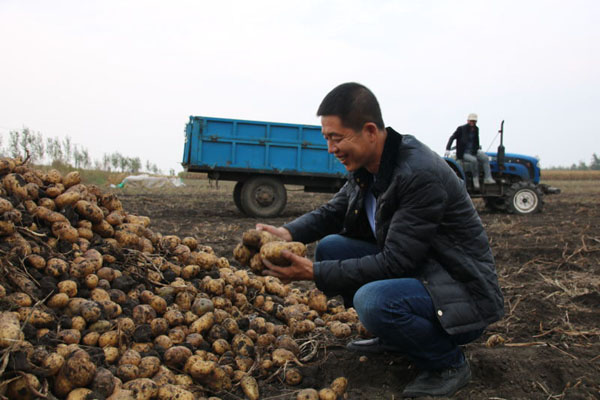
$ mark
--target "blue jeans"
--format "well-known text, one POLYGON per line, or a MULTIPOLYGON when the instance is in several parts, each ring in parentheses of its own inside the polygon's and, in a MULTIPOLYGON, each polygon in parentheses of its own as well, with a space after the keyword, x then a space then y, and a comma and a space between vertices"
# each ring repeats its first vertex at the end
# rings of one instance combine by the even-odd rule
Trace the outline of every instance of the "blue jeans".
MULTIPOLYGON (((460 365, 464 362, 464 357, 459 345, 468 343, 478 338, 484 331, 479 330, 453 335, 446 333, 438 321, 431 297, 421 282, 413 278, 397 278, 370 282, 362 286, 354 293, 342 293, 347 306, 353 304, 362 323, 368 331, 379 338, 385 344, 396 347, 398 351, 405 354, 422 370, 438 370, 460 365), (347 302, 351 297, 352 303, 347 302)), ((377 253, 380 249, 374 244, 338 235, 329 235, 318 243, 315 255, 316 261, 331 259, 349 259, 377 253)))

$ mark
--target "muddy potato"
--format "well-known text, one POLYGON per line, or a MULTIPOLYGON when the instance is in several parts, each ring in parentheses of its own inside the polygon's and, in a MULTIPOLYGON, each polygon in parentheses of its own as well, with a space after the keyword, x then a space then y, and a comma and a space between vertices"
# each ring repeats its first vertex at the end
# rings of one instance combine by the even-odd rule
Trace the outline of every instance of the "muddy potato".
POLYGON ((287 296, 289 292, 289 286, 282 284, 279 279, 272 276, 266 276, 264 279, 265 284, 265 288, 267 292, 278 296, 283 298, 287 296))
POLYGON ((336 393, 330 388, 323 388, 318 392, 319 400, 336 400, 338 397, 336 393))
POLYGON ((71 318, 71 328, 79 330, 80 332, 84 330, 86 328, 87 324, 84 318, 80 316, 75 316, 71 318))
POLYGON ((215 323, 215 318, 213 312, 207 312, 201 316, 195 321, 191 324, 189 328, 191 333, 197 333, 201 334, 208 331, 215 323))
POLYGON ((225 353, 226 352, 231 350, 231 347, 228 342, 224 339, 216 339, 212 344, 212 348, 214 353, 221 355, 225 353))
MULTIPOLYGON (((55 277, 59 277, 67 272, 69 267, 66 261, 58 258, 51 258, 46 262, 45 273, 48 275, 55 277)), ((76 283, 75 286, 76 289, 76 283)), ((60 291, 60 285, 59 288, 60 291)))
POLYGON ((81 341, 84 345, 89 346, 96 346, 98 342, 99 338, 101 334, 98 332, 88 332, 82 339, 81 341))
POLYGON ((124 382, 127 382, 138 378, 139 374, 139 369, 137 366, 130 364, 122 364, 117 367, 116 376, 124 382))
POLYGON ((234 259, 239 262, 242 266, 248 266, 251 258, 257 252, 251 250, 246 246, 242 243, 240 243, 234 248, 233 253, 234 259))
POLYGON ((125 351, 119 360, 118 365, 126 364, 130 364, 134 365, 139 366, 140 363, 142 358, 138 352, 130 349, 125 351))
POLYGON ((149 400, 155 397, 158 393, 158 385, 152 380, 148 378, 140 378, 131 380, 124 384, 123 389, 132 391, 134 396, 136 400, 149 400))
POLYGON ((347 386, 348 383, 347 378, 343 377, 339 377, 335 379, 334 379, 330 386, 333 391, 339 396, 341 396, 345 393, 347 386))
POLYGON ((334 335, 335 336, 339 338, 345 338, 351 335, 351 329, 349 325, 345 323, 337 321, 335 321, 331 324, 330 329, 331 331, 334 335))
POLYGON ((276 347, 286 349, 290 351, 295 355, 298 355, 300 352, 300 348, 296 341, 290 336, 288 335, 281 335, 277 337, 275 344, 276 347))
POLYGON ((283 348, 279 348, 274 350, 272 354, 272 358, 274 365, 279 367, 287 364, 293 362, 300 364, 297 359, 295 355, 289 350, 283 348))
POLYGON ((139 325, 141 324, 150 323, 156 316, 156 312, 150 305, 146 304, 141 304, 134 307, 132 313, 132 317, 134 322, 139 325))
POLYGON ((193 237, 191 237, 187 236, 189 237, 184 237, 181 242, 182 244, 186 246, 191 250, 193 251, 197 249, 198 245, 198 241, 193 237))
POLYGON ((77 388, 75 389, 74 389, 67 395, 66 400, 87 400, 89 395, 93 392, 91 389, 85 388, 77 388))
POLYGON ((166 384, 168 385, 161 386, 158 391, 158 400, 170 400, 174 399, 181 400, 194 400, 194 396, 193 393, 173 384, 166 384))
POLYGON ((39 392, 41 385, 38 379, 35 375, 27 373, 21 376, 15 380, 9 383, 7 389, 6 393, 8 398, 12 399, 27 400, 32 400, 38 398, 31 389, 39 392))
POLYGON ((290 265, 290 261, 282 255, 282 251, 286 250, 303 258, 306 254, 306 246, 300 242, 289 242, 277 241, 275 242, 269 242, 263 245, 260 250, 261 257, 268 260, 274 264, 280 266, 286 266, 290 265))
POLYGON ((60 331, 59 331, 57 335, 57 339, 67 344, 76 344, 80 342, 81 338, 81 333, 79 330, 75 329, 65 329, 60 331))
POLYGON ((260 253, 256 253, 250 258, 249 263, 248 265, 253 272, 257 274, 261 274, 265 267, 262 261, 262 257, 261 257, 260 253))
POLYGON ((34 268, 38 270, 43 270, 46 266, 46 259, 43 257, 37 254, 32 254, 27 257, 25 261, 27 265, 34 268))
POLYGON ((51 308, 58 309, 66 307, 69 301, 69 297, 67 294, 63 293, 58 293, 50 297, 50 298, 46 303, 47 306, 51 308))
POLYGON ((65 208, 66 206, 70 206, 73 205, 78 202, 81 198, 80 194, 77 192, 66 192, 57 196, 54 200, 55 205, 59 210, 65 208))
POLYGON ((119 356, 119 349, 113 346, 107 346, 103 348, 105 359, 105 360, 108 364, 112 364, 116 362, 118 360, 119 356))
POLYGON ((64 376, 72 383, 73 387, 83 387, 88 385, 93 379, 96 372, 96 365, 91 360, 87 352, 83 350, 75 350, 66 360, 59 374, 64 376))
POLYGON ((114 211, 108 214, 105 219, 108 223, 114 227, 117 226, 122 225, 124 221, 124 216, 122 211, 118 210, 119 211, 114 211))
POLYGON ((298 392, 297 397, 296 395, 296 400, 319 400, 319 396, 317 391, 315 389, 309 388, 308 389, 304 389, 298 392))
POLYGON ((315 288, 310 291, 308 295, 308 306, 312 309, 318 311, 319 313, 323 313, 327 311, 327 298, 325 294, 319 290, 315 288))
POLYGON ((111 372, 108 369, 100 367, 98 368, 92 384, 90 386, 92 390, 102 396, 106 397, 110 396, 113 392, 115 387, 115 378, 111 372))
POLYGON ((188 358, 192 356, 191 350, 184 346, 174 346, 165 351, 163 358, 164 363, 168 366, 174 368, 179 368, 183 366, 186 362, 188 358))
POLYGON ((169 336, 163 334, 154 338, 154 347, 158 349, 166 350, 172 347, 173 346, 173 342, 169 336))
POLYGON ((148 356, 141 358, 140 362, 138 366, 139 370, 139 378, 149 378, 155 375, 158 371, 160 367, 161 363, 160 358, 153 356, 148 356))
POLYGON ((0 236, 5 236, 12 235, 15 231, 15 226, 13 222, 11 221, 0 221, 0 236))
POLYGON ((84 200, 80 200, 75 203, 75 209, 78 214, 84 218, 95 224, 101 223, 104 219, 104 215, 101 209, 96 205, 88 201, 84 200))
POLYGON ((86 301, 81 304, 80 312, 81 316, 85 319, 87 323, 91 323, 95 322, 99 320, 102 314, 102 310, 99 304, 94 301, 86 301))
POLYGON ((250 400, 258 400, 260 396, 259 391, 259 387, 257 382, 255 378, 249 375, 245 375, 240 381, 240 385, 246 397, 250 400))
POLYGON ((199 379, 205 378, 209 376, 213 373, 217 365, 215 361, 210 360, 206 360, 202 357, 198 355, 194 355, 189 357, 184 367, 184 371, 194 378, 199 379))
POLYGON ((43 362, 42 366, 47 372, 48 376, 53 376, 57 374, 62 367, 64 363, 64 357, 59 354, 54 352, 49 354, 43 362))
POLYGON ((5 348, 10 346, 15 343, 19 342, 24 339, 24 335, 21 329, 19 319, 16 313, 10 312, 5 311, 5 312, 0 313, 0 347, 5 348))
POLYGON ((92 227, 92 231, 104 238, 112 238, 115 233, 114 229, 113 229, 112 225, 105 220, 101 220, 99 223, 95 223, 92 227))
POLYGON ((302 382, 303 377, 299 369, 295 368, 286 368, 285 371, 284 377, 284 381, 289 385, 293 386, 298 385, 302 382))

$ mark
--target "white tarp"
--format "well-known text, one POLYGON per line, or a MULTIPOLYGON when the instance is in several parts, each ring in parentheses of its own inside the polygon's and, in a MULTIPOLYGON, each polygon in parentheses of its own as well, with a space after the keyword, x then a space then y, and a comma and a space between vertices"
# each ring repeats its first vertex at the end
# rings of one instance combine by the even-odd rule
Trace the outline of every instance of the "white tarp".
POLYGON ((152 188, 164 188, 185 186, 181 179, 174 177, 162 177, 152 176, 145 174, 141 174, 143 175, 128 176, 118 185, 115 187, 152 188))

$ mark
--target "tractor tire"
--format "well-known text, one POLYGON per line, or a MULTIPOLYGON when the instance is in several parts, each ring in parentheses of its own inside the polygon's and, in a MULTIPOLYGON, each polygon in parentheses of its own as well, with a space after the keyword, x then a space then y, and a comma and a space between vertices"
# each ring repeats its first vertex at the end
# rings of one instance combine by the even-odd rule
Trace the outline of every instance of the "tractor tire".
POLYGON ((258 176, 245 181, 240 192, 240 201, 242 208, 248 215, 261 218, 278 216, 285 207, 287 200, 287 194, 284 186, 279 179, 266 176, 258 176))
POLYGON ((242 213, 243 214, 247 214, 245 210, 243 208, 241 200, 241 193, 244 182, 240 181, 235 184, 233 192, 233 196, 234 202, 236 206, 242 213))
POLYGON ((506 192, 505 198, 506 210, 509 213, 525 215, 540 212, 543 207, 543 195, 540 189, 535 184, 528 182, 518 182, 511 185, 509 189, 506 192))

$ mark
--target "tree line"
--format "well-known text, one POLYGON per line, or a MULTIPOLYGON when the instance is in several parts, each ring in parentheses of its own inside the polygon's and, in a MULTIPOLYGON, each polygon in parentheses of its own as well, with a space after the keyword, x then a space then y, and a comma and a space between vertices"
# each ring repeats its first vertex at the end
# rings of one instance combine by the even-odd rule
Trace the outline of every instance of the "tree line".
POLYGON ((600 158, 594 153, 591 160, 589 164, 587 164, 583 161, 580 161, 578 164, 574 163, 569 167, 550 167, 549 170, 600 170, 600 158))
POLYGON ((0 134, 0 155, 5 156, 25 158, 28 154, 32 163, 47 164, 61 163, 80 169, 93 169, 105 171, 137 173, 143 170, 155 174, 163 174, 157 165, 147 160, 144 165, 139 157, 131 157, 125 156, 118 152, 103 155, 102 159, 92 159, 89 154, 88 149, 78 144, 73 143, 69 135, 63 138, 55 137, 44 138, 41 133, 32 131, 28 127, 21 130, 15 130, 9 131, 7 143, 4 147, 3 139, 0 134))

